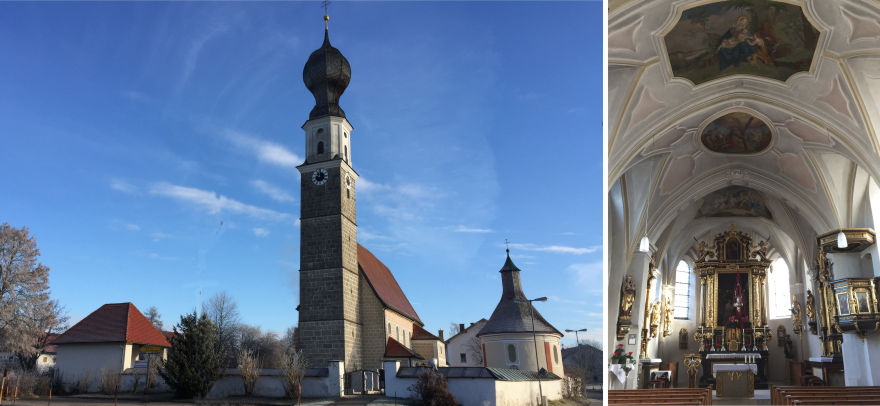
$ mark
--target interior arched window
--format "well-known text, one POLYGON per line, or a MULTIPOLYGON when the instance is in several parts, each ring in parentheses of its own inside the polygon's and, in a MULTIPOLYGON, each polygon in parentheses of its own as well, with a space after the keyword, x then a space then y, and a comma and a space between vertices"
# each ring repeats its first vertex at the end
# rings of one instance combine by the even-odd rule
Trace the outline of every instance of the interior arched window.
POLYGON ((684 261, 680 261, 676 267, 674 299, 674 317, 677 319, 688 319, 689 314, 690 294, 690 266, 684 261))
POLYGON ((324 153, 324 144, 321 140, 321 142, 318 142, 317 147, 317 153, 320 154, 324 153))
POLYGON ((508 358, 509 362, 513 363, 517 362, 517 356, 516 349, 515 345, 511 344, 507 345, 508 358))
POLYGON ((772 262, 771 267, 768 286, 769 290, 770 313, 769 317, 772 319, 791 318, 791 300, 789 275, 790 271, 786 261, 780 257, 772 262))

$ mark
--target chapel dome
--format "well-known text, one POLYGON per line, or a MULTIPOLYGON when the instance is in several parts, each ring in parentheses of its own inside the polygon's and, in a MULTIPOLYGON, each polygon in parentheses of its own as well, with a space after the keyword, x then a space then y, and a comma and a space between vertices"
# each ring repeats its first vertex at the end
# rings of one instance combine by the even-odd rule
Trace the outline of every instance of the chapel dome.
POLYGON ((508 250, 507 258, 500 272, 502 281, 502 296, 489 320, 476 336, 481 336, 489 334, 512 333, 532 333, 534 324, 534 332, 540 334, 552 334, 562 336, 562 333, 545 320, 527 299, 522 290, 520 278, 520 270, 511 260, 508 250))
POLYGON ((303 70, 303 83, 313 95, 316 103, 309 115, 309 119, 330 115, 344 118, 345 114, 339 105, 339 99, 350 82, 351 76, 351 69, 349 63, 339 50, 330 44, 328 30, 325 28, 323 45, 311 54, 303 70))

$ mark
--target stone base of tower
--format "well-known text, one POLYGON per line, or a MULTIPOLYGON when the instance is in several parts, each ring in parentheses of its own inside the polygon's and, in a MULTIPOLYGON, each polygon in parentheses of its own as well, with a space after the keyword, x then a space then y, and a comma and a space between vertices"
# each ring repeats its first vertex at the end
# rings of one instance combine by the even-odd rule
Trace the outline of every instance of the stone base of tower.
POLYGON ((352 322, 341 320, 330 320, 328 321, 301 321, 298 327, 299 348, 308 362, 309 367, 322 367, 330 361, 343 360, 346 372, 354 371, 361 369, 361 325, 352 322))

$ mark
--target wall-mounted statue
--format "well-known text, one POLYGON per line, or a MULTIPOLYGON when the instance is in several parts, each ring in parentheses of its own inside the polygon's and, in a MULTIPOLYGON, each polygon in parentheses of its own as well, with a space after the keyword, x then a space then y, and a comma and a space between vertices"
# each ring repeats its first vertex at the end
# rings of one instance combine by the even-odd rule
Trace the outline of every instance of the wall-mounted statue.
POLYGON ((799 335, 803 329, 802 320, 802 311, 800 303, 797 299, 796 295, 792 295, 792 303, 791 307, 792 317, 793 332, 799 335))
POLYGON ((658 328, 660 324, 661 310, 661 304, 659 300, 652 303, 651 312, 650 333, 651 337, 656 337, 658 333, 658 328))
POLYGON ((627 274, 621 286, 621 294, 618 321, 617 324, 617 340, 623 340, 630 330, 633 304, 634 304, 636 287, 632 275, 627 274))
POLYGON ((810 332, 815 335, 817 334, 817 325, 815 307, 815 299, 811 291, 807 289, 806 307, 806 311, 810 332))
POLYGON ((670 296, 666 296, 665 301, 665 308, 663 314, 664 321, 663 337, 671 336, 672 330, 672 324, 673 320, 674 310, 673 304, 670 296))

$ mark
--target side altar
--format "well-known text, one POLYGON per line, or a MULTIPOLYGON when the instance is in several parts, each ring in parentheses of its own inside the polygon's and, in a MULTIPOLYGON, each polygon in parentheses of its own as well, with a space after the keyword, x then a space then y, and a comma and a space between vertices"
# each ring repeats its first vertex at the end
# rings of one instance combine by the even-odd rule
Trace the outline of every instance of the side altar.
POLYGON ((766 277, 771 261, 766 257, 768 245, 764 240, 753 246, 751 235, 738 231, 732 223, 728 231, 716 235, 712 247, 703 240, 698 245, 698 257, 695 263, 695 272, 700 282, 699 293, 702 305, 698 314, 699 325, 693 337, 698 345, 703 367, 700 387, 716 383, 713 371, 713 364, 754 364, 754 387, 760 389, 767 388, 767 376, 768 344, 771 338, 771 332, 767 324, 766 277))

